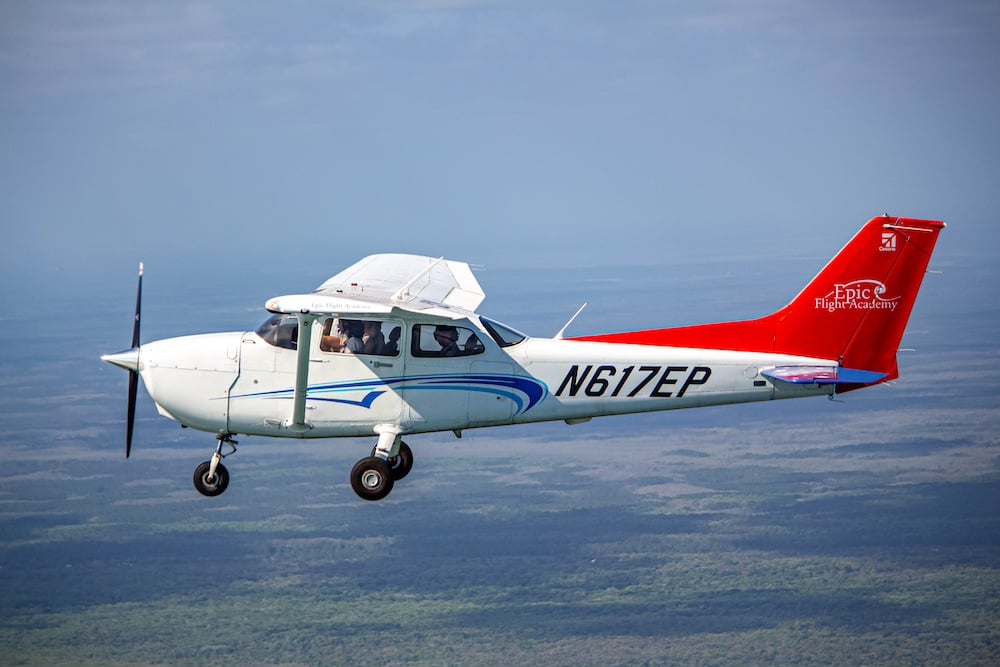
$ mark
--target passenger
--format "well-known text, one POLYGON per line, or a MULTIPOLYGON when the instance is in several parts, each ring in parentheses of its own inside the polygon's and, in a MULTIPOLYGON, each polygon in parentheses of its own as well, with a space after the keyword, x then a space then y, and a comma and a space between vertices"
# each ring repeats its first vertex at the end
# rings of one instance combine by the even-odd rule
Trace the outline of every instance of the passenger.
POLYGON ((382 323, 377 321, 365 321, 363 327, 363 335, 362 339, 363 343, 362 353, 374 355, 382 355, 385 344, 385 339, 381 329, 382 323))
POLYGON ((435 327, 434 336, 436 341, 441 347, 440 356, 444 357, 460 355, 460 351, 457 344, 458 336, 458 332, 454 326, 446 325, 439 325, 435 327))
POLYGON ((383 348, 381 354, 384 356, 396 356, 398 353, 399 347, 398 343, 401 336, 401 326, 395 326, 390 332, 388 339, 383 348))
POLYGON ((363 327, 361 322, 357 320, 341 320, 340 327, 346 338, 341 351, 356 354, 362 351, 363 347, 363 327))
MULTIPOLYGON (((324 324, 321 340, 321 350, 328 352, 340 352, 344 343, 344 338, 338 335, 332 334, 332 327, 335 320, 330 317, 324 324)), ((338 330, 340 329, 342 325, 338 325, 338 330)))

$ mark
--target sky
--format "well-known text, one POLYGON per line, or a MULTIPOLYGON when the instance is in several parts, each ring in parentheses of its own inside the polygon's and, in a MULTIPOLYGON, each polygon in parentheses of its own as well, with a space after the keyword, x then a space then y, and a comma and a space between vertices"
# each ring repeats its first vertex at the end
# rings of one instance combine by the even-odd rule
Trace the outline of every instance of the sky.
POLYGON ((996 186, 1000 165, 1000 9, 996 2, 583 2, 468 0, 297 2, 87 2, 44 0, 0 3, 0 250, 3 275, 45 281, 109 271, 130 285, 137 261, 164 275, 269 269, 298 276, 304 292, 367 253, 389 251, 445 256, 492 268, 650 265, 751 253, 769 261, 801 255, 829 258, 868 218, 881 212, 945 220, 951 227, 941 245, 957 256, 996 247, 996 186))

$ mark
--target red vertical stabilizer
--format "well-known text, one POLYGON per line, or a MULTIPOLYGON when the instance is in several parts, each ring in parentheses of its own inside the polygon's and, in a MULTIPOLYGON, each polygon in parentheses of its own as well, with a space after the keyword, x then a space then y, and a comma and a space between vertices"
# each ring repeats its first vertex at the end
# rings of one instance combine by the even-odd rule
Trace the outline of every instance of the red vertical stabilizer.
POLYGON ((939 233, 945 226, 944 222, 883 216, 871 219, 790 303, 778 311, 761 319, 583 337, 574 339, 618 343, 790 354, 832 360, 847 368, 883 373, 887 380, 897 378, 896 353, 939 233))

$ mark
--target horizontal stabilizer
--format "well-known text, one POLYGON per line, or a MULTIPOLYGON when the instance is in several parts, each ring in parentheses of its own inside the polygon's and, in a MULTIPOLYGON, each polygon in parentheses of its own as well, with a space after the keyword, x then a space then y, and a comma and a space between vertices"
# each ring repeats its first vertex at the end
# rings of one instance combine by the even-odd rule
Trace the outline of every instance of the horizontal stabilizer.
POLYGON ((835 366, 781 366, 761 371, 761 375, 776 381, 794 384, 841 385, 867 385, 879 383, 885 379, 889 374, 863 370, 851 369, 835 366))

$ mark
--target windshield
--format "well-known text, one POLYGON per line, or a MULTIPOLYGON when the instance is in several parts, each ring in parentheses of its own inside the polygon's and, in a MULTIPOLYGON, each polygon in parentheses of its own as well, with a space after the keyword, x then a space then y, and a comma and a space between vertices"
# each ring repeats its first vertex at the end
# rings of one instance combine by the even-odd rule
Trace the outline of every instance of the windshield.
POLYGON ((268 319, 256 329, 257 335, 270 344, 279 347, 292 350, 297 349, 298 324, 296 316, 284 314, 276 314, 268 319))
POLYGON ((502 347, 506 347, 518 344, 528 337, 526 335, 516 330, 505 325, 485 317, 480 317, 480 320, 484 327, 498 345, 502 347))

